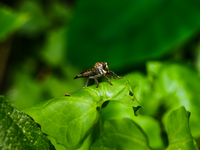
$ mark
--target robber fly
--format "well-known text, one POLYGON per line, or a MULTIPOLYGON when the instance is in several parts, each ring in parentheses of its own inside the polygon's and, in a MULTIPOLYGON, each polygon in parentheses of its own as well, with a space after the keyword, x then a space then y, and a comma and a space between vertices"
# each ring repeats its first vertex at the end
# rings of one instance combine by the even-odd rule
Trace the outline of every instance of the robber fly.
POLYGON ((108 81, 111 85, 113 85, 108 77, 111 77, 115 79, 124 78, 122 77, 121 77, 114 73, 113 71, 109 70, 108 65, 108 63, 107 62, 101 63, 103 62, 98 62, 96 63, 95 63, 94 67, 83 72, 76 76, 74 79, 84 77, 88 77, 88 79, 87 79, 85 87, 87 87, 87 85, 89 81, 89 79, 94 79, 96 84, 97 84, 96 88, 98 88, 99 84, 98 80, 96 79, 102 76, 104 76, 108 81), (110 74, 112 73, 114 76, 114 77, 110 74))

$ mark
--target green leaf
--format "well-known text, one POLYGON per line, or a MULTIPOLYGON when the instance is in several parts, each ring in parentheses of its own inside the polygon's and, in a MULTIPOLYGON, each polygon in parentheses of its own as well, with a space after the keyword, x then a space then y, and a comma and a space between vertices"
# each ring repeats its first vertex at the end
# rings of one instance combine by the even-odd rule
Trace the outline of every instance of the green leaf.
POLYGON ((164 148, 164 144, 162 140, 162 136, 161 127, 158 121, 152 117, 151 116, 139 115, 134 117, 133 116, 133 120, 140 126, 147 136, 147 137, 149 140, 149 144, 152 149, 162 149, 164 148))
POLYGON ((158 58, 173 50, 174 47, 183 43, 196 33, 200 27, 200 22, 199 18, 200 12, 199 5, 200 7, 200 2, 195 0, 178 0, 174 1, 162 0, 147 1, 143 0, 137 1, 126 0, 122 2, 119 0, 99 0, 95 1, 91 0, 86 0, 82 1, 78 1, 69 31, 68 57, 73 63, 79 66, 89 67, 97 60, 106 61, 110 62, 110 68, 118 68, 130 64, 134 64, 151 58, 158 58), (88 58, 88 53, 91 57, 86 62, 85 58, 88 58))
POLYGON ((190 113, 187 111, 186 110, 183 106, 178 109, 171 112, 167 119, 166 126, 169 142, 169 147, 168 145, 167 150, 173 150, 177 149, 186 150, 198 150, 196 143, 191 134, 189 124, 189 119, 190 113))
POLYGON ((127 75, 125 76, 135 78, 138 83, 138 91, 136 96, 139 102, 144 109, 140 109, 140 114, 151 115, 151 116, 156 114, 157 112, 158 114, 160 103, 160 95, 159 97, 158 93, 154 92, 154 88, 152 88, 152 84, 148 78, 143 74, 139 72, 134 72, 127 75))
POLYGON ((99 113, 97 108, 101 107, 104 102, 109 100, 118 101, 127 106, 137 107, 139 105, 135 99, 134 95, 129 93, 135 93, 137 86, 137 82, 131 78, 123 78, 125 79, 111 80, 113 87, 108 82, 104 82, 99 84, 99 89, 96 89, 96 85, 90 86, 86 88, 83 88, 77 91, 72 93, 68 96, 58 98, 46 101, 34 107, 29 108, 24 111, 33 118, 36 122, 40 124, 43 132, 55 138, 57 142, 65 146, 68 150, 77 148, 81 145, 83 141, 92 130, 98 121, 100 117, 99 113))
POLYGON ((18 14, 15 12, 14 12, 8 8, 7 8, 4 6, 0 5, 0 23, 1 21, 0 26, 0 42, 4 40, 15 31, 25 23, 28 19, 27 15, 23 14, 18 14))
POLYGON ((93 145, 92 144, 91 150, 112 150, 114 149, 119 150, 123 149, 124 150, 131 150, 135 149, 140 150, 150 150, 149 146, 148 145, 148 141, 146 136, 139 126, 133 121, 132 120, 127 118, 122 118, 124 119, 120 119, 110 120, 106 121, 104 125, 104 129, 103 131, 93 145))
POLYGON ((155 83, 157 92, 162 94, 162 102, 165 106, 166 109, 167 107, 168 112, 172 109, 173 109, 177 108, 181 106, 185 106, 186 109, 192 113, 192 115, 190 119, 191 132, 194 137, 198 137, 200 134, 199 126, 200 122, 199 118, 200 114, 199 107, 200 109, 200 91, 199 93, 200 85, 200 77, 199 77, 197 72, 186 66, 185 64, 183 65, 172 63, 163 63, 162 67, 157 71, 156 78, 157 78, 155 83))
POLYGON ((46 137, 40 130, 39 128, 33 120, 28 116, 22 112, 19 111, 15 108, 11 107, 9 103, 5 100, 3 96, 0 96, 0 145, 0 149, 20 149, 39 150, 43 149, 44 150, 55 149, 54 147, 46 137))
MULTIPOLYGON (((150 147, 154 149, 163 149, 164 146, 162 141, 161 138, 161 128, 157 120, 156 120, 152 117, 139 114, 138 116, 135 116, 134 117, 132 108, 128 106, 126 106, 118 102, 114 101, 110 101, 106 107, 102 109, 102 115, 103 123, 105 120, 114 119, 129 118, 136 122, 142 129, 146 134, 148 138, 150 147)), ((145 108, 142 108, 138 111, 140 112, 145 108)))

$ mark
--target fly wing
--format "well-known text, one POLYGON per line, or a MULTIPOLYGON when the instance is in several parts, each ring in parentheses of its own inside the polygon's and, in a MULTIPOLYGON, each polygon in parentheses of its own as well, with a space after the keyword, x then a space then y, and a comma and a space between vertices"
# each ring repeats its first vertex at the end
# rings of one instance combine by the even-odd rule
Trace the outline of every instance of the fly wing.
POLYGON ((87 77, 91 76, 95 74, 95 70, 96 69, 92 68, 90 69, 89 69, 81 73, 74 78, 74 79, 83 77, 87 77))

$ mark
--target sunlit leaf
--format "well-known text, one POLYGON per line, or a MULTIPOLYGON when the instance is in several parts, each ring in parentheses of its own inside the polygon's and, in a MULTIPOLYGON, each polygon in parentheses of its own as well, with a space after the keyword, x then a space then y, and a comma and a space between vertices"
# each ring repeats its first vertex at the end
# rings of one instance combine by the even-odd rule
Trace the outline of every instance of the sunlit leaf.
POLYGON ((179 150, 177 149, 184 150, 198 150, 196 143, 191 134, 189 124, 189 119, 190 113, 185 110, 185 106, 184 108, 183 106, 178 109, 171 112, 167 119, 166 126, 169 141, 169 145, 166 150, 179 150))
POLYGON ((22 112, 19 111, 15 108, 11 107, 9 103, 3 98, 5 97, 0 96, 0 149, 19 149, 42 150, 40 149, 46 150, 50 150, 55 149, 50 142, 42 132, 41 132, 39 128, 33 120, 28 116, 22 112))
POLYGON ((148 76, 146 76, 143 74, 139 72, 138 72, 129 73, 129 74, 125 76, 130 77, 131 77, 135 79, 138 83, 139 88, 136 96, 139 102, 143 108, 144 109, 140 109, 140 114, 150 115, 154 115, 158 113, 160 105, 160 93, 155 92, 154 89, 153 87, 152 89, 152 83, 150 79, 148 79, 148 76))
MULTIPOLYGON (((155 91, 160 97, 160 101, 155 103, 160 103, 158 104, 160 105, 164 105, 165 110, 163 111, 166 111, 165 116, 168 114, 171 109, 174 109, 179 107, 183 105, 186 109, 192 113, 190 120, 191 132, 194 137, 198 137, 200 134, 199 126, 200 122, 199 118, 200 114, 199 110, 200 106, 200 91, 199 93, 200 85, 200 77, 199 77, 197 72, 193 70, 188 66, 174 63, 162 63, 152 62, 148 64, 148 67, 151 68, 150 66, 154 66, 154 68, 158 68, 153 70, 154 69, 147 69, 152 71, 151 75, 155 79, 153 82, 155 91)), ((152 99, 152 104, 156 102, 152 99)))
POLYGON ((74 149, 79 147, 83 141, 92 130, 100 118, 99 113, 97 109, 102 106, 105 101, 111 100, 120 102, 125 105, 133 107, 137 107, 139 105, 135 99, 134 95, 129 93, 133 93, 137 87, 137 82, 131 78, 123 78, 125 79, 111 80, 114 86, 112 86, 107 82, 100 83, 98 89, 96 89, 96 85, 91 86, 84 88, 72 93, 68 96, 58 98, 46 101, 36 106, 26 109, 25 112, 31 116, 36 122, 40 124, 43 132, 55 138, 57 142, 63 145, 68 149, 74 149))
POLYGON ((132 120, 127 118, 122 118, 124 119, 115 119, 106 121, 104 125, 104 129, 99 138, 94 143, 91 148, 91 150, 105 150, 103 149, 110 150, 114 150, 112 149, 121 150, 119 149, 127 150, 131 150, 135 149, 140 150, 150 150, 150 148, 148 145, 148 141, 146 136, 139 126, 133 121, 132 120))

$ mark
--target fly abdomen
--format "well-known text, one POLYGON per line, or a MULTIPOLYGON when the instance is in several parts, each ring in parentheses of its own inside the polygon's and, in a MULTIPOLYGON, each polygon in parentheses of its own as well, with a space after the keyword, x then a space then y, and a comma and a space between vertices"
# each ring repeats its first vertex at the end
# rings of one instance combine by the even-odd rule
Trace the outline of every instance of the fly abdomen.
POLYGON ((89 69, 81 73, 74 78, 74 79, 83 77, 87 77, 93 75, 94 73, 94 68, 90 68, 92 69, 89 69))
POLYGON ((82 75, 80 74, 75 77, 74 78, 74 79, 82 77, 82 75))

